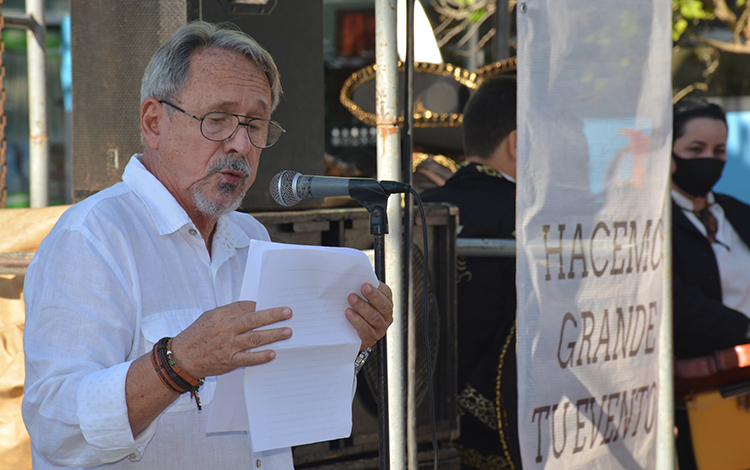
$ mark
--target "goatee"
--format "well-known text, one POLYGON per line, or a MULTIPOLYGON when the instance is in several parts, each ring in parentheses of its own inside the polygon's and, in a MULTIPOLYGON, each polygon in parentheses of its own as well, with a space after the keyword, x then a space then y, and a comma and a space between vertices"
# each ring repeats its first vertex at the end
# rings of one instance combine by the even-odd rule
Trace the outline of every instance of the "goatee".
POLYGON ((245 193, 242 189, 242 186, 252 173, 252 169, 248 163, 244 158, 235 158, 227 156, 215 162, 210 169, 208 175, 199 182, 204 184, 194 184, 191 189, 196 209, 200 212, 212 218, 218 219, 221 216, 237 210, 241 204, 245 193), (218 200, 210 200, 202 190, 208 183, 207 181, 216 174, 226 170, 241 172, 245 177, 236 183, 224 182, 220 183, 218 188, 222 196, 233 197, 228 201, 223 197, 218 200))

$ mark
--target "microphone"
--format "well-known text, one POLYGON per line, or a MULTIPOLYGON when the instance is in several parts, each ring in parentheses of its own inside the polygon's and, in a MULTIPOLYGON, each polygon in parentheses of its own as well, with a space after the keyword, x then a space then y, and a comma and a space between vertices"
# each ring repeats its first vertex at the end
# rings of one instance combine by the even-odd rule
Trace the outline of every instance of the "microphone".
POLYGON ((270 193, 275 202, 283 206, 292 206, 298 203, 303 199, 325 197, 344 196, 353 197, 358 200, 363 194, 372 193, 378 195, 389 195, 395 193, 406 193, 410 191, 410 186, 405 183, 390 181, 381 181, 365 178, 351 178, 305 175, 289 170, 284 170, 275 175, 272 179, 269 186, 270 193))

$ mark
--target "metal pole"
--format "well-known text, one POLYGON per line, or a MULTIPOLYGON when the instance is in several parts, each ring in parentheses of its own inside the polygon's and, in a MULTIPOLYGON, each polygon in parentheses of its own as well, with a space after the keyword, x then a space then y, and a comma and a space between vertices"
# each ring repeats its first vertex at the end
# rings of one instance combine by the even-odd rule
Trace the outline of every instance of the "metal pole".
POLYGON ((456 252, 457 256, 474 257, 516 257, 516 240, 512 239, 494 239, 472 238, 457 238, 456 243, 456 252))
POLYGON ((479 37, 479 32, 477 29, 470 37, 466 45, 467 51, 475 51, 468 56, 466 65, 469 70, 476 70, 481 65, 483 65, 483 56, 481 62, 478 56, 481 52, 477 49, 479 37))
POLYGON ((509 4, 508 0, 497 0, 495 18, 495 61, 499 61, 508 58, 510 24, 509 19, 509 4))
MULTIPOLYGON (((387 442, 380 442, 380 469, 392 467, 399 470, 406 468, 405 455, 404 383, 403 378, 404 321, 407 315, 404 309, 403 250, 402 237, 403 229, 401 201, 393 200, 388 207, 389 233, 386 237, 386 276, 394 294, 394 324, 389 328, 386 338, 388 346, 388 411, 389 429, 387 442)), ((376 84, 377 152, 378 180, 400 180, 399 137, 397 92, 398 88, 397 43, 397 0, 376 0, 375 8, 376 24, 376 84)), ((381 434, 381 441, 385 440, 381 434)))
MULTIPOLYGON (((418 470, 418 456, 416 386, 416 341, 421 335, 417 336, 413 292, 413 259, 412 255, 413 225, 413 206, 411 198, 407 198, 408 203, 404 205, 403 216, 404 241, 402 270, 404 278, 404 308, 406 313, 406 337, 405 356, 400 360, 405 372, 402 376, 406 383, 405 443, 407 470, 418 470)), ((402 145, 401 162, 401 181, 411 185, 412 174, 413 134, 414 109, 413 96, 414 62, 415 58, 414 47, 414 0, 405 0, 405 17, 406 51, 404 61, 404 80, 402 145)))
POLYGON ((664 212, 664 230, 665 238, 663 246, 664 251, 663 266, 663 312, 659 338, 658 377, 659 382, 658 393, 657 450, 657 462, 656 468, 669 470, 675 468, 674 411, 673 366, 673 336, 672 332, 673 312, 672 267, 672 209, 670 185, 667 183, 664 212))
POLYGON ((30 143, 29 147, 30 169, 30 204, 32 208, 46 207, 49 203, 48 188, 49 172, 48 168, 49 156, 49 141, 47 121, 46 102, 46 28, 44 0, 26 0, 26 8, 27 14, 32 24, 27 34, 28 79, 29 89, 29 135, 30 143))

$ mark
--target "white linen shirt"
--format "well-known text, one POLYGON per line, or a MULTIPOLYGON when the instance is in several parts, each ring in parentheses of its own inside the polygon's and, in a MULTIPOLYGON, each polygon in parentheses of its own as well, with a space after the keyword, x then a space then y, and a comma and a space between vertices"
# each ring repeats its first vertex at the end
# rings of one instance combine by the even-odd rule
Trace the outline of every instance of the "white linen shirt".
POLYGON ((203 410, 199 411, 189 394, 183 394, 134 440, 129 424, 125 393, 126 374, 132 361, 150 351, 159 338, 177 335, 206 311, 238 300, 250 239, 270 240, 266 229, 250 215, 234 212, 218 219, 210 258, 203 239, 189 217, 165 187, 142 164, 136 154, 124 170, 123 181, 84 200, 67 210, 40 246, 28 270, 25 281, 26 323, 24 338, 26 375, 23 416, 32 441, 33 469, 100 466, 109 469, 293 469, 291 448, 254 453, 247 432, 206 433, 206 424, 216 384, 216 377, 208 377, 199 392, 203 410))

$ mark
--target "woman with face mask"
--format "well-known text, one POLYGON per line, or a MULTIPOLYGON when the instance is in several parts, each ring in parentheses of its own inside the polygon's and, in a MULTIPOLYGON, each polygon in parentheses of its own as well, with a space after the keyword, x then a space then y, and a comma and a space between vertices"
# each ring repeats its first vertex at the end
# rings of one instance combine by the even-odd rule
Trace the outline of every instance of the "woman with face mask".
POLYGON ((684 99, 676 104, 674 108, 672 172, 673 189, 692 202, 694 211, 700 211, 708 206, 709 193, 721 176, 726 160, 727 123, 724 112, 718 105, 695 99, 684 99))
MULTIPOLYGON (((673 114, 672 180, 673 226, 674 353, 677 359, 688 359, 711 355, 716 351, 750 342, 750 206, 726 195, 715 193, 711 190, 721 176, 726 160, 727 122, 722 107, 700 99, 685 98, 674 105, 673 114)), ((696 469, 687 414, 683 402, 675 411, 675 423, 678 429, 677 447, 680 470, 696 469)), ((739 407, 750 411, 750 401, 745 394, 737 399, 739 407)))

